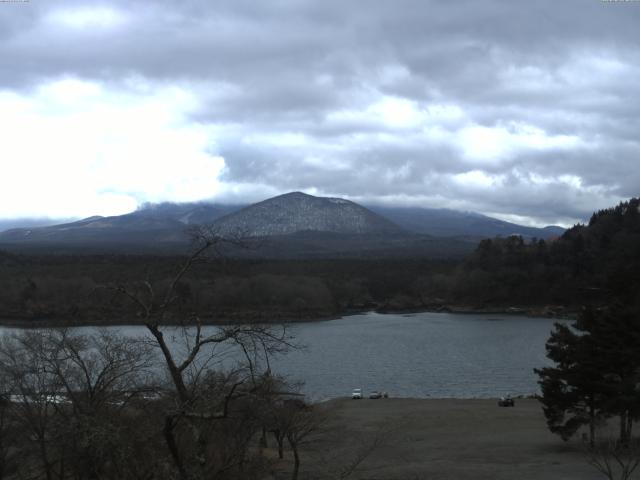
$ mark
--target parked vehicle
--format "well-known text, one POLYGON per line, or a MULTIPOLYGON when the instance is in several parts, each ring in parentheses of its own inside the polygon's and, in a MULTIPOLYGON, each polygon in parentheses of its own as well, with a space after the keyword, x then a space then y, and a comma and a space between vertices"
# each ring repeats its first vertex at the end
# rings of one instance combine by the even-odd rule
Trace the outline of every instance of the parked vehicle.
POLYGON ((498 401, 498 406, 505 407, 512 407, 516 406, 514 400, 509 396, 505 396, 507 397, 501 397, 498 401))
POLYGON ((357 388, 353 390, 352 395, 352 399, 362 399, 362 390, 359 388, 357 388))
POLYGON ((382 398, 382 393, 377 391, 372 391, 369 396, 370 399, 378 399, 382 398))

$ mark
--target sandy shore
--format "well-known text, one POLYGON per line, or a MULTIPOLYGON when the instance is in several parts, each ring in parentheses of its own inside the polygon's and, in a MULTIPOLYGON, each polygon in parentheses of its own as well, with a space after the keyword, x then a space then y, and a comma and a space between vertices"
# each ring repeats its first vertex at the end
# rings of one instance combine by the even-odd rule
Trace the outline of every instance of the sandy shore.
MULTIPOLYGON (((535 399, 517 400, 514 408, 499 408, 494 400, 475 399, 471 400, 449 399, 398 399, 362 400, 338 399, 326 403, 325 407, 329 413, 324 433, 312 439, 303 449, 301 478, 339 478, 338 472, 361 452, 372 450, 349 478, 360 479, 376 479, 433 480, 438 479, 581 480, 602 479, 599 473, 588 464, 578 441, 567 444, 548 432, 539 403, 535 399), (369 449, 378 439, 379 445, 374 449, 369 449)), ((290 460, 284 459, 282 474, 286 471, 290 460)))

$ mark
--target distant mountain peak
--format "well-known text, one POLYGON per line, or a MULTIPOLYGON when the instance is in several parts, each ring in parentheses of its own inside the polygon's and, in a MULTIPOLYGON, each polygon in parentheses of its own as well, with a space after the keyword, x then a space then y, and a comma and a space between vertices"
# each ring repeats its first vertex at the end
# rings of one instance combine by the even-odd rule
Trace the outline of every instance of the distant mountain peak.
POLYGON ((271 199, 285 197, 288 198, 295 197, 299 197, 303 198, 306 197, 310 197, 317 198, 312 195, 299 191, 294 191, 290 192, 273 197, 271 199))
POLYGON ((337 197, 324 197, 316 196, 302 192, 298 191, 293 191, 273 197, 263 201, 270 201, 278 199, 293 200, 302 200, 300 201, 308 200, 312 201, 313 200, 327 201, 338 204, 354 204, 356 203, 349 200, 337 197))
POLYGON ((231 233, 239 231, 251 236, 262 236, 285 235, 307 231, 312 231, 348 234, 377 234, 400 233, 402 229, 387 219, 353 202, 340 198, 318 197, 300 192, 290 192, 254 204, 220 219, 215 224, 224 233, 231 233))

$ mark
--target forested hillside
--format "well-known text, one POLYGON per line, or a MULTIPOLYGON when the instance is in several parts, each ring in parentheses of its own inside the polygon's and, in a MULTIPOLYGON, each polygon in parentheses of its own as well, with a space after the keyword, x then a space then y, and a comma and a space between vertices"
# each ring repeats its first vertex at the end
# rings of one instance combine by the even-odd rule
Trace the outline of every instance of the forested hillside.
POLYGON ((607 303, 613 298, 629 302, 637 302, 640 297, 640 199, 634 198, 615 207, 595 212, 587 225, 577 225, 567 231, 560 237, 552 241, 536 240, 527 243, 517 236, 484 240, 451 280, 457 298, 462 301, 487 304, 505 304, 509 303, 579 305, 586 303, 607 303))

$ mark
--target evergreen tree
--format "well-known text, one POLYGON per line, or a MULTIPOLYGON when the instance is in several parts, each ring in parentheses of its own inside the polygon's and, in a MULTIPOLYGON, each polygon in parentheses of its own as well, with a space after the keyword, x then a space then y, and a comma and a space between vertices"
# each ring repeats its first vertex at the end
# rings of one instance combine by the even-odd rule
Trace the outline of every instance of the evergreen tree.
POLYGON ((611 415, 619 416, 620 421, 620 434, 619 439, 622 444, 628 444, 631 438, 633 420, 640 418, 640 327, 636 313, 632 308, 621 305, 617 305, 611 308, 589 312, 591 325, 590 336, 596 347, 596 353, 602 368, 603 376, 602 391, 605 402, 603 408, 611 415))
POLYGON ((566 441, 585 425, 589 425, 591 445, 595 441, 595 428, 598 420, 614 416, 620 417, 620 442, 626 444, 630 441, 633 421, 640 417, 640 348, 640 323, 633 309, 626 307, 616 306, 604 309, 585 309, 578 320, 570 327, 557 323, 547 344, 547 355, 556 365, 535 370, 540 377, 539 383, 542 391, 541 401, 550 431, 559 435, 566 441))
POLYGON ((598 364, 593 343, 589 336, 580 331, 582 326, 578 320, 572 327, 557 323, 546 345, 547 355, 557 366, 534 369, 539 376, 542 394, 540 398, 550 431, 561 436, 565 441, 572 437, 582 426, 589 425, 591 445, 595 440, 595 432, 597 421, 606 414, 602 408, 604 401, 601 391, 603 377, 598 364))

